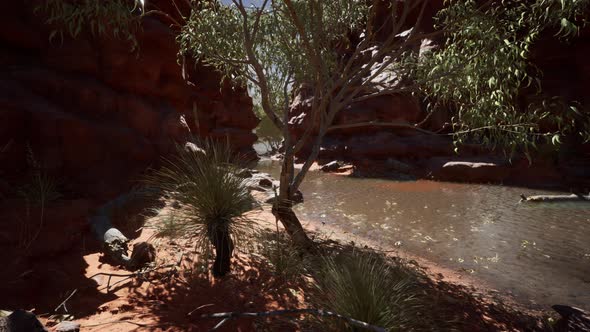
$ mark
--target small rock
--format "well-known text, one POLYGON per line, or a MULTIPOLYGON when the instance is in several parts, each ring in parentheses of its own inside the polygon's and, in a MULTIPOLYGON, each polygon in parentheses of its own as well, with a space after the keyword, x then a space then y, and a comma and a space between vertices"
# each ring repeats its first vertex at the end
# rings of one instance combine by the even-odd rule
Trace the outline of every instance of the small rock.
POLYGON ((273 181, 269 179, 265 178, 261 178, 258 183, 261 187, 270 188, 273 186, 273 181))
POLYGON ((259 186, 265 188, 272 188, 275 183, 270 175, 265 173, 257 173, 252 175, 252 179, 249 182, 255 185, 253 186, 259 186))
POLYGON ((79 332, 80 330, 80 323, 75 322, 71 321, 63 321, 54 327, 55 332, 79 332))
POLYGON ((245 168, 236 172, 236 176, 240 177, 241 178, 250 178, 253 176, 254 172, 253 173, 251 169, 247 169, 245 168))
POLYGON ((146 265, 155 261, 156 257, 156 251, 153 245, 149 243, 145 242, 141 242, 134 245, 130 260, 130 267, 135 269, 136 268, 140 268, 146 265))

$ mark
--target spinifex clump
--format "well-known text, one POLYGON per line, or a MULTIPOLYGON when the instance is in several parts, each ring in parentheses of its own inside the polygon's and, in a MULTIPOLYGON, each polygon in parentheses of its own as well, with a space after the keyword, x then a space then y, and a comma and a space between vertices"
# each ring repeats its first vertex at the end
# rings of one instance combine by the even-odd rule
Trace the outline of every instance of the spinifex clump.
POLYGON ((215 249, 216 257, 212 268, 213 276, 222 276, 229 272, 235 239, 245 234, 249 229, 250 220, 242 215, 253 208, 254 201, 245 183, 244 177, 240 177, 241 168, 235 164, 240 160, 227 144, 206 141, 201 143, 202 150, 188 149, 180 146, 177 150, 177 155, 173 158, 165 161, 163 166, 147 177, 147 184, 158 188, 174 202, 180 203, 180 208, 172 210, 168 219, 176 232, 163 232, 177 237, 188 236, 195 244, 195 248, 203 253, 208 252, 211 244, 215 249))

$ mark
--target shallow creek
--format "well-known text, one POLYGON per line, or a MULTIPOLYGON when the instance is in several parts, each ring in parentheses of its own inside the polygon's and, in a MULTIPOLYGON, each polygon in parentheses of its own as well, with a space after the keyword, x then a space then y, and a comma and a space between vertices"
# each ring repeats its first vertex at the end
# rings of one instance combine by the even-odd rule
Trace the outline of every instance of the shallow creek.
MULTIPOLYGON (((306 202, 297 206, 296 211, 303 219, 316 220, 379 244, 383 248, 396 248, 432 261, 444 267, 453 269, 480 279, 501 292, 513 294, 516 300, 526 305, 545 307, 560 303, 590 309, 590 203, 519 204, 519 195, 543 194, 548 191, 498 186, 461 184, 427 181, 400 182, 391 180, 354 178, 315 171, 308 174, 301 188, 306 202)), ((267 160, 261 162, 258 168, 278 178, 280 164, 267 160)))

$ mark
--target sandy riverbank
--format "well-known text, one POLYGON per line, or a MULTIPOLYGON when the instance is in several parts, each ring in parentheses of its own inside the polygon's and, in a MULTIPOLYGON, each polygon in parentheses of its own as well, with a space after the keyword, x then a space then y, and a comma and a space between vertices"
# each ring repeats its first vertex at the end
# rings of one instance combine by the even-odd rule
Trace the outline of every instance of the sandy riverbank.
MULTIPOLYGON (((310 288, 311 279, 307 277, 287 279, 273 274, 268 261, 245 245, 234 257, 231 274, 221 279, 213 279, 209 275, 199 272, 199 256, 194 254, 192 245, 183 241, 155 238, 153 229, 145 228, 140 237, 133 242, 150 240, 158 249, 157 269, 140 275, 132 275, 126 271, 101 262, 101 254, 95 253, 83 256, 88 265, 84 276, 93 280, 95 287, 71 285, 72 290, 77 289, 76 293, 67 303, 69 312, 85 331, 207 331, 218 323, 219 319, 202 319, 200 315, 227 311, 252 312, 310 307, 305 296, 310 288), (101 294, 100 299, 87 297, 97 293, 101 294)), ((518 306, 500 294, 492 292, 480 281, 413 256, 395 248, 380 248, 378 243, 372 243, 335 228, 331 228, 312 220, 301 220, 321 246, 337 244, 339 250, 349 250, 353 247, 385 254, 396 259, 400 258, 415 267, 416 271, 429 277, 423 286, 437 294, 441 302, 441 310, 457 316, 466 331, 489 331, 522 330, 540 324, 541 314, 518 306)), ((225 324, 221 331, 296 331, 308 329, 306 320, 296 320, 279 317, 272 319, 236 319, 225 324)), ((268 205, 249 214, 256 222, 257 227, 272 233, 277 225, 268 205)), ((44 320, 49 325, 54 325, 56 317, 44 320)), ((62 300, 56 299, 56 304, 62 300)))

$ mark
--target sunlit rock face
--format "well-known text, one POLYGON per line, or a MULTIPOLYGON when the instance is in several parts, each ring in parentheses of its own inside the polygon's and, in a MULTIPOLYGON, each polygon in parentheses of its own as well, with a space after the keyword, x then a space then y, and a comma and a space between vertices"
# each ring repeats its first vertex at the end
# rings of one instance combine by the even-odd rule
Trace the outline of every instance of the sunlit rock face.
POLYGON ((138 48, 134 51, 128 42, 117 38, 93 36, 83 30, 75 40, 66 34, 62 42, 58 36, 49 42, 49 34, 54 27, 46 27, 41 13, 34 14, 35 1, 14 1, 7 4, 0 15, 0 88, 0 150, 0 168, 3 177, 11 177, 28 168, 27 154, 33 155, 38 163, 50 173, 64 179, 68 191, 93 197, 110 197, 129 187, 139 174, 149 166, 157 165, 162 156, 171 152, 175 144, 184 142, 190 135, 226 139, 241 153, 253 153, 252 145, 257 137, 251 132, 259 122, 252 111, 252 102, 245 89, 223 82, 218 74, 209 68, 188 63, 186 67, 187 80, 183 79, 177 55, 178 48, 170 24, 153 17, 145 17, 137 34, 138 48))
MULTIPOLYGON (((352 162, 359 170, 370 169, 359 173, 368 174, 374 172, 380 176, 387 173, 386 159, 400 160, 414 166, 413 175, 451 181, 510 183, 528 185, 567 186, 571 183, 581 182, 590 187, 590 146, 575 139, 567 139, 559 156, 546 159, 542 156, 537 156, 532 164, 523 156, 515 156, 507 167, 504 163, 508 161, 501 153, 483 149, 476 146, 463 146, 457 156, 450 136, 430 135, 424 132, 401 126, 356 125, 363 123, 393 123, 413 125, 419 123, 421 128, 436 133, 448 133, 451 112, 447 109, 439 109, 428 117, 425 102, 410 95, 398 94, 372 98, 349 106, 336 117, 333 124, 337 129, 328 131, 320 150, 319 159, 320 163, 336 160, 346 160, 352 162), (476 167, 461 167, 453 162, 488 163, 490 158, 503 160, 500 166, 476 167), (447 162, 452 163, 446 168, 442 168, 447 162)), ((590 65, 586 59, 590 51, 590 28, 586 26, 572 42, 562 43, 554 37, 555 31, 549 31, 538 42, 532 51, 532 60, 544 74, 542 78, 543 96, 536 95, 536 89, 523 90, 520 98, 523 108, 543 97, 560 96, 567 102, 578 101, 583 116, 590 116, 590 65)), ((301 137, 307 128, 312 128, 317 134, 317 125, 313 125, 310 117, 313 94, 310 87, 303 85, 295 93, 295 97, 290 109, 291 134, 295 137, 301 137)), ((429 1, 425 9, 422 22, 418 27, 419 31, 434 32, 433 17, 443 6, 443 1, 429 1)), ((424 39, 416 50, 420 54, 431 51, 441 46, 441 39, 424 39)), ((381 22, 387 18, 388 1, 381 1, 376 22, 381 22)), ((314 137, 310 137, 304 149, 300 150, 299 157, 304 158, 309 155, 314 137)), ((418 12, 412 12, 408 17, 406 28, 411 28, 418 16, 418 12)), ((385 78, 390 85, 401 84, 393 77, 385 78)), ((383 29, 381 39, 389 36, 383 29)), ((403 7, 403 1, 396 1, 399 8, 403 7)))

